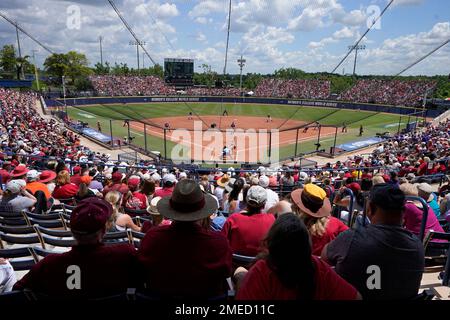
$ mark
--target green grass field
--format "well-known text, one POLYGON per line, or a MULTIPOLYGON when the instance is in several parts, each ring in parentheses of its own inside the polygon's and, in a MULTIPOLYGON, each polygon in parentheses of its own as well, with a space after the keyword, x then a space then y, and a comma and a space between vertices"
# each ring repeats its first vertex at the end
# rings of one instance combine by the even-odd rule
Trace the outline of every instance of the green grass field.
MULTIPOLYGON (((322 108, 280 105, 232 104, 210 103, 151 103, 147 104, 107 105, 97 105, 78 107, 69 107, 68 112, 71 119, 76 119, 88 123, 90 127, 97 129, 97 121, 101 122, 103 134, 110 135, 110 120, 112 120, 113 137, 122 138, 127 135, 127 128, 123 126, 123 120, 128 119, 142 120, 153 118, 161 118, 175 116, 186 116, 191 110, 200 115, 220 116, 224 107, 230 115, 243 116, 257 116, 266 117, 268 113, 274 118, 297 120, 307 122, 319 121, 323 125, 334 125, 341 126, 343 122, 347 123, 348 135, 340 135, 340 128, 337 140, 337 144, 355 141, 362 139, 358 136, 360 124, 364 126, 364 133, 363 138, 373 137, 380 132, 397 132, 400 116, 396 115, 354 110, 339 110, 331 108, 322 108)), ((147 134, 147 149, 151 151, 160 151, 164 157, 164 140, 160 138, 147 134)), ((315 150, 315 144, 317 140, 299 143, 297 153, 307 153, 315 150)), ((291 145, 282 146, 279 151, 280 158, 294 156, 295 144, 291 145)), ((135 137, 134 144, 144 147, 145 139, 143 132, 132 130, 131 135, 135 137)), ((323 137, 320 141, 323 149, 328 150, 334 144, 334 137, 323 137)), ((174 143, 167 141, 167 153, 169 156, 174 143)), ((403 115, 401 129, 406 127, 407 118, 403 115)))

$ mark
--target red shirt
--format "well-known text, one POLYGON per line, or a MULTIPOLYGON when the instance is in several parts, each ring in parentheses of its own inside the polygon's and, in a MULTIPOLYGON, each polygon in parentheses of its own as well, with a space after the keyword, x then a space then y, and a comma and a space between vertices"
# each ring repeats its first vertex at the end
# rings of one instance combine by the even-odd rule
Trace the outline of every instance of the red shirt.
POLYGON ((140 192, 134 191, 130 199, 128 199, 126 203, 126 207, 131 209, 138 210, 143 210, 147 208, 148 201, 146 196, 140 192))
POLYGON ((312 255, 320 256, 324 246, 336 238, 340 233, 345 231, 349 229, 343 222, 338 219, 334 217, 330 217, 326 225, 325 233, 321 236, 311 236, 312 244, 312 255))
MULTIPOLYGON (((285 287, 280 281, 278 277, 267 264, 266 260, 259 260, 251 267, 244 279, 241 287, 237 293, 236 300, 294 300, 298 299, 298 295, 295 290, 285 287)), ((342 278, 328 265, 317 257, 311 256, 315 267, 315 287, 314 300, 354 300, 357 295, 357 290, 342 278)))
POLYGON ((225 223, 221 232, 229 241, 231 247, 234 253, 249 256, 256 256, 258 253, 261 246, 261 242, 264 238, 271 227, 275 220, 274 214, 262 213, 250 215, 245 214, 245 212, 235 213, 229 216, 225 223))
POLYGON ((136 270, 138 270, 137 254, 135 248, 129 245, 121 244, 107 246, 103 245, 87 246, 75 246, 68 252, 60 254, 53 254, 45 258, 37 264, 19 281, 14 286, 14 290, 20 290, 27 288, 37 292, 53 296, 74 296, 87 295, 91 297, 109 295, 126 292, 126 288, 136 287, 138 279, 136 270), (72 265, 80 266, 81 284, 81 290, 69 290, 66 283, 69 276, 67 269, 72 265))
POLYGON ((60 186, 56 186, 53 192, 52 196, 56 199, 67 199, 73 197, 77 194, 78 190, 78 186, 72 183, 71 183, 60 186))
POLYGON ((154 194, 154 197, 160 197, 162 198, 167 197, 172 195, 174 188, 175 187, 171 187, 169 188, 165 188, 157 189, 154 194))
POLYGON ((219 233, 207 230, 196 223, 189 223, 175 222, 168 226, 160 226, 149 230, 142 241, 139 252, 139 259, 145 270, 143 280, 148 283, 148 287, 161 295, 180 296, 189 298, 198 297, 214 297, 224 294, 227 287, 225 279, 231 276, 232 268, 232 253, 227 240, 219 233))
POLYGON ((77 185, 78 187, 81 183, 81 178, 80 174, 74 174, 72 177, 71 175, 70 182, 77 185))

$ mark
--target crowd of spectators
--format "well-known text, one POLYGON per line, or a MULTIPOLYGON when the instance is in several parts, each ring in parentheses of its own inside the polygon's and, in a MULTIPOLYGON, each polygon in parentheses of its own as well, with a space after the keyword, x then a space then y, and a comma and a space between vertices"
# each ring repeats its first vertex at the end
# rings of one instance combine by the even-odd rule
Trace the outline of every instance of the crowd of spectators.
POLYGON ((436 88, 436 82, 430 81, 383 80, 371 79, 372 80, 360 80, 348 90, 341 95, 339 99, 345 101, 365 103, 370 103, 412 107, 417 106, 421 106, 426 93, 436 88))
POLYGON ((450 121, 423 128, 418 132, 399 135, 381 144, 368 156, 353 156, 344 161, 307 170, 295 166, 274 168, 261 167, 250 171, 235 169, 212 169, 204 174, 184 168, 147 166, 113 162, 83 148, 76 136, 68 133, 55 122, 42 119, 34 110, 34 95, 2 90, 0 94, 2 107, 2 144, 0 150, 2 190, 0 204, 0 213, 26 210, 44 215, 62 203, 73 205, 69 226, 76 243, 68 252, 51 254, 40 261, 22 278, 16 281, 13 268, 7 260, 0 257, 0 289, 4 291, 28 289, 52 297, 99 297, 125 292, 127 288, 136 288, 148 296, 157 299, 216 299, 228 293, 227 279, 231 278, 235 287, 237 300, 301 300, 414 299, 418 293, 425 265, 425 250, 419 235, 424 210, 421 202, 406 200, 406 196, 418 196, 426 202, 428 213, 426 231, 444 231, 446 218, 450 220, 449 184, 445 184, 438 192, 425 180, 431 175, 448 173, 450 121), (130 229, 143 235, 138 250, 131 244, 106 244, 105 234, 130 229), (82 286, 73 290, 67 287, 67 267, 79 265, 85 278, 82 286), (375 265, 384 272, 375 291, 368 287, 368 268, 375 265), (252 257, 254 262, 242 264, 232 259, 234 254, 252 257), (149 219, 139 226, 133 218, 138 214, 149 219), (350 224, 352 209, 356 210, 355 224, 350 224), (45 137, 38 133, 45 130, 45 137))
POLYGON ((330 92, 331 83, 330 81, 316 80, 311 79, 309 80, 292 80, 270 79, 264 79, 259 83, 254 92, 256 96, 263 97, 277 97, 288 98, 311 99, 326 99, 330 96, 331 90, 330 92))
MULTIPOLYGON (((406 106, 420 106, 426 93, 436 88, 436 82, 428 81, 382 80, 371 79, 367 80, 360 80, 353 86, 339 96, 338 100, 360 103, 369 103, 406 106)), ((177 94, 175 88, 165 84, 162 79, 152 76, 141 77, 135 76, 93 76, 89 78, 97 94, 101 96, 171 95, 177 94)), ((326 80, 307 79, 295 80, 288 80, 264 78, 254 90, 254 95, 258 97, 272 97, 306 99, 329 99, 331 92, 331 82, 326 80)), ((212 88, 190 87, 185 90, 184 94, 194 96, 240 96, 241 92, 238 88, 212 88)))
POLYGON ((166 85, 162 79, 158 77, 152 76, 138 77, 140 76, 118 76, 105 75, 101 76, 90 76, 89 78, 95 91, 101 96, 124 96, 153 95, 166 95, 175 94, 176 92, 174 88, 166 85))

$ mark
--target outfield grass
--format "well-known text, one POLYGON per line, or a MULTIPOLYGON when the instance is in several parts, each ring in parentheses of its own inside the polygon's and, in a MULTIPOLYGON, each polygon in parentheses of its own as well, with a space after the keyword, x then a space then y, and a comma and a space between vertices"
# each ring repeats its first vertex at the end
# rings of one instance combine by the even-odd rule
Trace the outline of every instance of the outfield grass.
MULTIPOLYGON (((290 119, 308 122, 319 121, 323 125, 331 125, 342 126, 343 122, 347 123, 348 135, 340 135, 340 128, 338 132, 337 145, 362 139, 358 136, 360 124, 365 128, 363 138, 373 137, 380 132, 397 132, 400 115, 386 114, 355 110, 339 110, 332 108, 323 108, 285 105, 228 104, 214 103, 152 103, 150 104, 103 105, 97 105, 78 107, 68 107, 69 118, 87 122, 92 128, 97 129, 97 121, 101 122, 103 134, 110 135, 110 120, 112 120, 112 133, 114 137, 121 138, 127 135, 127 128, 123 126, 123 120, 128 119, 144 120, 145 119, 187 115, 191 111, 200 115, 221 115, 225 108, 230 115, 257 116, 265 117, 269 114, 274 118, 290 119)), ((164 140, 160 138, 147 134, 147 149, 153 151, 160 151, 164 157, 164 140)), ((305 153, 314 151, 317 140, 299 143, 297 153, 305 153)), ((280 147, 279 153, 281 158, 288 157, 294 155, 295 145, 289 145, 280 147)), ((142 132, 132 130, 131 135, 136 137, 133 143, 145 147, 145 138, 142 132)), ((334 137, 324 137, 320 140, 321 148, 328 150, 334 144, 334 137)), ((169 155, 175 143, 167 140, 167 154, 169 155)), ((406 124, 402 123, 401 128, 405 128, 406 124)))

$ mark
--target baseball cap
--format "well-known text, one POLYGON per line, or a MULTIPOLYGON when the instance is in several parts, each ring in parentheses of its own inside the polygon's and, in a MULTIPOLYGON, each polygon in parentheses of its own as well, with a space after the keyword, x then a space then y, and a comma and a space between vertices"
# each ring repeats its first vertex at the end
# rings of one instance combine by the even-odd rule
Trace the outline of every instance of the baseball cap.
POLYGON ((265 189, 260 186, 254 186, 250 187, 247 193, 246 200, 247 204, 251 206, 260 207, 266 203, 267 199, 267 193, 265 189))
POLYGON ((168 182, 172 183, 176 183, 177 181, 177 180, 174 174, 169 173, 165 175, 164 174, 163 181, 164 183, 168 182))
POLYGON ((112 179, 114 183, 120 183, 123 177, 123 175, 119 172, 118 171, 112 174, 112 179))
POLYGON ((113 211, 112 206, 107 202, 97 197, 90 197, 78 203, 78 204, 73 210, 71 214, 70 224, 72 232, 86 234, 94 233, 104 228, 113 211))
POLYGON ((135 177, 128 179, 128 186, 131 187, 138 187, 140 183, 140 179, 136 177, 135 177))
POLYGON ((16 194, 19 193, 22 188, 26 186, 26 182, 22 179, 17 179, 13 180, 10 180, 6 185, 6 190, 9 190, 12 194, 16 194))
POLYGON ((267 188, 269 185, 269 178, 266 176, 264 175, 259 178, 259 186, 264 187, 262 188, 267 188))
POLYGON ((37 180, 38 176, 39 178, 40 173, 36 170, 31 170, 27 172, 26 176, 28 180, 33 180, 31 181, 37 180))
POLYGON ((151 175, 151 179, 152 178, 154 179, 152 180, 159 181, 161 180, 161 176, 157 173, 155 173, 151 175))

